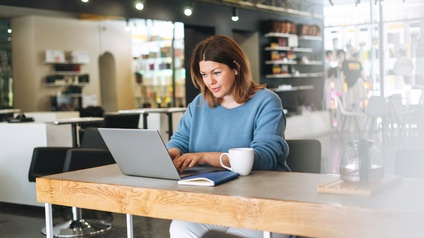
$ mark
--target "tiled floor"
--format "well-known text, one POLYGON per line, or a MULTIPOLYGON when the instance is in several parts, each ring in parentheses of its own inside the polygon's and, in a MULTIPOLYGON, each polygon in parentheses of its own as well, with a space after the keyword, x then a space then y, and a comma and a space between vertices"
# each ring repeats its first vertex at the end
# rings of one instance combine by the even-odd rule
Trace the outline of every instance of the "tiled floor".
MULTIPOLYGON (((44 224, 44 208, 18 205, 5 203, 0 203, 0 237, 17 238, 40 238, 44 237, 40 231, 44 224)), ((322 146, 322 173, 328 173, 337 174, 342 156, 347 143, 352 139, 355 133, 346 132, 342 134, 334 130, 333 132, 318 138, 321 142, 322 146)), ((396 148, 405 147, 420 147, 424 148, 424 140, 415 133, 402 137, 381 137, 379 133, 373 133, 373 138, 376 142, 376 145, 382 150, 387 166, 387 171, 391 174, 393 159, 393 152, 396 148)), ((135 237, 152 238, 156 238, 169 237, 168 230, 170 221, 140 217, 134 217, 134 229, 135 237)), ((87 219, 98 219, 111 220, 112 224, 112 229, 103 234, 95 236, 104 238, 115 237, 126 237, 126 225, 125 215, 121 214, 112 214, 83 210, 83 217, 87 219)), ((54 207, 54 214, 55 222, 59 222, 70 218, 71 212, 69 208, 58 207, 54 207)))

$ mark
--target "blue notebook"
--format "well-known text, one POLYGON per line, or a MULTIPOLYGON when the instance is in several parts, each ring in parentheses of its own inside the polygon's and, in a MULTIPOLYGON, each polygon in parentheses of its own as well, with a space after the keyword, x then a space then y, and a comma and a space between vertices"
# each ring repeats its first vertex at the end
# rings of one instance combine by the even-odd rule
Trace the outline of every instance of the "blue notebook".
POLYGON ((195 175, 184 178, 178 181, 179 186, 180 185, 184 185, 203 186, 215 186, 221 184, 239 177, 239 173, 237 173, 229 171, 217 171, 215 172, 208 172, 195 175))

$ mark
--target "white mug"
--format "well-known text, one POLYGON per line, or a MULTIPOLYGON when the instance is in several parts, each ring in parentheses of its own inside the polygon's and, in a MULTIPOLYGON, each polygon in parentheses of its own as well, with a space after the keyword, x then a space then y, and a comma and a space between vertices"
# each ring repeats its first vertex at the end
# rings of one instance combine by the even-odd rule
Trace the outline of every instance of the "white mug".
POLYGON ((232 148, 231 150, 230 148, 228 153, 222 153, 220 156, 220 162, 221 166, 231 171, 236 172, 243 176, 249 175, 252 169, 253 164, 254 160, 254 149, 252 148, 232 148), (222 159, 224 155, 228 156, 229 158, 230 167, 227 166, 223 164, 222 159))

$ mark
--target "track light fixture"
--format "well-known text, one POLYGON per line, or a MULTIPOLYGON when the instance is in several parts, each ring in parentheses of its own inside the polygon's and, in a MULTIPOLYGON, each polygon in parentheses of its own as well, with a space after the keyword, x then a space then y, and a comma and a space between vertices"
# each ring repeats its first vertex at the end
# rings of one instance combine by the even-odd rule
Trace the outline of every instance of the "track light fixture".
POLYGON ((232 10, 232 14, 233 13, 231 18, 233 22, 234 21, 238 21, 239 20, 238 11, 238 10, 235 6, 232 10))
POLYGON ((186 6, 184 9, 184 14, 187 16, 191 16, 193 11, 192 7, 190 6, 186 6))
POLYGON ((193 12, 194 2, 193 0, 186 0, 185 2, 184 13, 187 16, 191 16, 193 12))
POLYGON ((7 33, 10 34, 12 33, 12 29, 9 21, 8 23, 7 26, 8 24, 7 29, 7 33))
POLYGON ((134 2, 134 6, 137 10, 141 10, 140 11, 144 9, 144 7, 145 1, 141 0, 137 0, 134 2))
POLYGON ((129 24, 129 19, 126 19, 126 22, 125 31, 129 32, 130 30, 131 32, 130 22, 129 24))

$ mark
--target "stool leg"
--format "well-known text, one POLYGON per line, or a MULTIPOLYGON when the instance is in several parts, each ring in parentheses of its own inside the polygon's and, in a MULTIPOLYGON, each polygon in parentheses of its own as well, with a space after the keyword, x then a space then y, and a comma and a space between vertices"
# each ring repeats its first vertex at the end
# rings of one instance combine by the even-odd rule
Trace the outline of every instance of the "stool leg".
MULTIPOLYGON (((102 233, 111 229, 111 224, 104 221, 87 221, 82 218, 82 209, 80 208, 72 207, 73 219, 53 227, 53 237, 73 237, 90 236, 102 233)), ((46 228, 43 228, 42 233, 47 235, 47 231, 46 228)))

